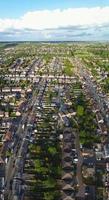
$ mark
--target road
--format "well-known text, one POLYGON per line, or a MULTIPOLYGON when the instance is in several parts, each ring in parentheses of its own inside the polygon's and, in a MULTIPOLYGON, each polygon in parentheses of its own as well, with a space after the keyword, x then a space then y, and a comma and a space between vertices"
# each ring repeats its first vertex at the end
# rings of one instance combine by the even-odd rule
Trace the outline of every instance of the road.
POLYGON ((80 146, 79 133, 77 132, 75 132, 75 145, 78 156, 77 169, 77 180, 79 188, 77 189, 79 190, 76 196, 78 197, 85 198, 85 186, 83 182, 82 170, 83 158, 80 148, 80 146))
MULTIPOLYGON (((23 168, 28 145, 29 143, 29 139, 26 139, 26 137, 28 134, 31 138, 31 135, 29 135, 30 131, 28 131, 29 129, 29 127, 26 127, 23 132, 22 128, 22 124, 25 123, 25 119, 28 125, 29 124, 33 123, 32 120, 32 113, 33 115, 35 108, 36 103, 37 105, 37 106, 41 104, 42 99, 47 85, 47 81, 46 81, 42 79, 41 78, 41 82, 38 87, 39 87, 38 95, 36 96, 35 90, 34 92, 31 100, 31 104, 29 104, 32 108, 31 113, 29 116, 28 113, 25 113, 22 118, 21 123, 19 126, 17 131, 16 134, 18 136, 17 139, 18 141, 13 153, 12 157, 11 157, 7 166, 6 180, 6 184, 5 191, 7 191, 6 194, 8 191, 8 196, 10 200, 15 199, 14 196, 16 196, 16 195, 18 191, 15 191, 15 188, 12 189, 12 192, 9 187, 10 187, 10 181, 14 180, 14 177, 17 177, 22 180, 23 168), (17 159, 17 164, 16 162, 17 159), (15 162, 15 166, 14 164, 15 162)), ((18 195, 20 200, 21 197, 19 193, 18 195)), ((21 183, 18 185, 21 186, 21 183)), ((13 188, 13 185, 12 186, 13 188)))
POLYGON ((102 91, 99 92, 97 88, 99 87, 97 86, 95 81, 91 78, 91 74, 89 72, 82 63, 80 59, 78 58, 74 58, 76 59, 70 59, 70 62, 76 66, 75 75, 76 73, 83 85, 85 82, 85 85, 87 89, 88 92, 93 99, 94 101, 97 105, 101 113, 105 123, 106 123, 106 124, 109 129, 109 122, 108 107, 109 105, 107 96, 104 96, 102 91))
MULTIPOLYGON (((77 167, 76 176, 78 184, 78 192, 76 196, 78 197, 85 198, 85 186, 83 182, 82 171, 83 158, 80 148, 80 144, 79 135, 78 131, 74 132, 72 129, 71 125, 70 124, 69 118, 70 118, 76 114, 72 111, 70 114, 67 110, 65 106, 62 102, 61 99, 60 91, 59 89, 59 94, 58 96, 60 104, 60 109, 59 116, 65 127, 69 127, 67 128, 69 131, 69 128, 72 134, 72 131, 75 136, 75 147, 78 157, 77 167)), ((65 94, 67 97, 67 99, 70 99, 69 93, 66 86, 65 88, 64 86, 65 94)), ((78 124, 74 117, 73 118, 73 119, 77 125, 78 127, 78 124)), ((64 138, 63 139, 64 141, 64 138)), ((72 161, 73 163, 73 160, 72 161)))

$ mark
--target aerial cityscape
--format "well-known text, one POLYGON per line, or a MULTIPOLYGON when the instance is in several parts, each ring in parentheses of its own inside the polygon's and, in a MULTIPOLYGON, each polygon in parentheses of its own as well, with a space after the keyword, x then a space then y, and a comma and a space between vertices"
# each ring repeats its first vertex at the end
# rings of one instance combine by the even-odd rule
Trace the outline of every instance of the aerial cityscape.
POLYGON ((57 1, 54 3, 49 0, 43 2, 26 0, 22 1, 14 0, 7 2, 5 0, 0 3, 0 200, 109 200, 109 33, 109 0, 85 1, 79 0, 75 2, 69 0, 57 1))

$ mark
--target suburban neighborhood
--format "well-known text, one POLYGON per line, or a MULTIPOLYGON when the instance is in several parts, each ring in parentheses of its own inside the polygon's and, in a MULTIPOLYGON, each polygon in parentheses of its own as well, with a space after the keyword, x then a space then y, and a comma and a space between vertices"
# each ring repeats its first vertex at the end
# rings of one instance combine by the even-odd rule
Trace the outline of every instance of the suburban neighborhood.
POLYGON ((0 200, 109 200, 109 106, 109 44, 104 43, 78 42, 1 42, 0 45, 0 200))

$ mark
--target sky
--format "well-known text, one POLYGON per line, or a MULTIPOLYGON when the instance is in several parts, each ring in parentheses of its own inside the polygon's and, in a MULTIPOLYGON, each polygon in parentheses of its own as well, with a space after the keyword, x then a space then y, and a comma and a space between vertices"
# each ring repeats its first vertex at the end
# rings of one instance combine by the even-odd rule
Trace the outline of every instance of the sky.
POLYGON ((0 41, 100 41, 109 40, 109 0, 57 0, 53 1, 49 0, 1 0, 0 3, 0 41))

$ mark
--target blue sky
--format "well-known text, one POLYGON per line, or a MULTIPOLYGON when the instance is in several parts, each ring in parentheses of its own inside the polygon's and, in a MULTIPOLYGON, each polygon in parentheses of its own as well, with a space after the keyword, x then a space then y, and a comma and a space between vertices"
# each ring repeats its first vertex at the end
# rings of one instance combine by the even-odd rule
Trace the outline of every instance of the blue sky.
POLYGON ((20 16, 29 11, 32 11, 46 9, 54 9, 58 8, 63 9, 69 8, 82 7, 89 7, 104 6, 108 6, 109 4, 109 0, 0 0, 0 18, 9 18, 13 17, 15 18, 20 16))
POLYGON ((68 40, 109 40, 109 0, 54 0, 56 1, 46 0, 1 0, 0 3, 0 41, 9 40, 68 40))

